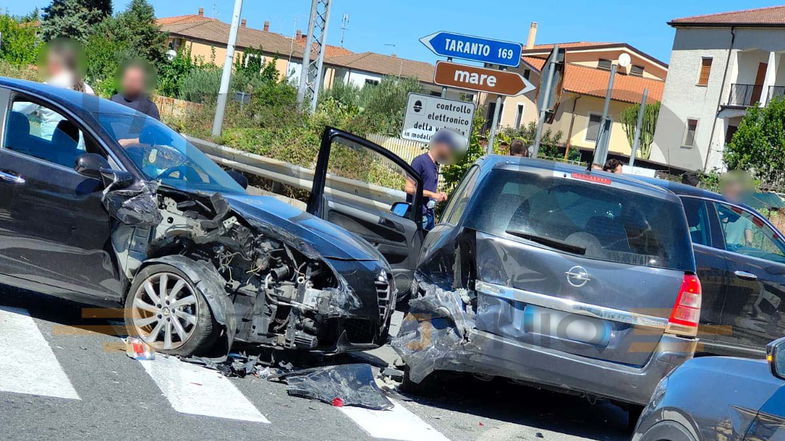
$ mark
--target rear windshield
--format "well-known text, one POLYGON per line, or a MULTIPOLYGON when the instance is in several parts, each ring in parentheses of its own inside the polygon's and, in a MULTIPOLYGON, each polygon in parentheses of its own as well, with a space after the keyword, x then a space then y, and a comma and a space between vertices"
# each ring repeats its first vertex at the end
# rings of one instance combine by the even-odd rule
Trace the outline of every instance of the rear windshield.
POLYGON ((636 265, 693 271, 694 263, 683 209, 677 201, 672 201, 605 185, 562 177, 544 176, 532 173, 508 170, 494 170, 481 184, 467 216, 466 226, 482 232, 517 240, 526 240, 547 247, 593 259, 636 265))

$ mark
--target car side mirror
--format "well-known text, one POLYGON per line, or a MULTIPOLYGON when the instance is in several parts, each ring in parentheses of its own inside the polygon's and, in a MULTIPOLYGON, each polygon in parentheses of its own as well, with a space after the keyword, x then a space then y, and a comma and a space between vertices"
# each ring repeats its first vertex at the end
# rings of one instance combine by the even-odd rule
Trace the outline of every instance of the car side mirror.
POLYGON ((247 177, 238 171, 231 169, 226 171, 228 175, 240 185, 243 189, 247 189, 247 188, 249 184, 247 177))
POLYGON ((96 153, 86 153, 79 156, 76 160, 74 169, 78 173, 83 176, 94 179, 101 180, 103 179, 102 174, 102 170, 108 170, 111 168, 106 158, 96 153))
POLYGON ((411 204, 407 202, 396 202, 392 204, 390 211, 394 214, 400 217, 406 217, 408 213, 411 208, 411 204))
POLYGON ((768 344, 766 349, 767 355, 767 359, 770 365, 773 375, 781 379, 785 379, 785 337, 768 344))

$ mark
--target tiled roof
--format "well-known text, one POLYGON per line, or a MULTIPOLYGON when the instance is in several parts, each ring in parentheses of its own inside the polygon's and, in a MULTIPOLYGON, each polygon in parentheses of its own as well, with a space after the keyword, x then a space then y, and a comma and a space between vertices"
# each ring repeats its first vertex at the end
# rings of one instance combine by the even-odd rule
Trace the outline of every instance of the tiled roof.
MULTIPOLYGON (((558 43, 561 48, 574 48, 572 49, 588 48, 610 46, 617 46, 622 45, 622 43, 604 42, 566 42, 564 43, 558 43)), ((524 49, 524 52, 531 51, 535 51, 537 52, 545 50, 550 50, 554 47, 555 43, 550 44, 540 44, 536 45, 531 49, 524 49)))
POLYGON ((777 26, 785 26, 785 6, 769 7, 711 14, 673 19, 669 24, 673 26, 694 25, 700 26, 725 25, 777 26))
POLYGON ((369 52, 326 58, 325 63, 330 65, 351 68, 351 69, 393 76, 413 77, 423 82, 432 83, 433 81, 435 66, 429 63, 412 60, 369 52))
MULTIPOLYGON (((604 98, 606 93, 609 79, 609 71, 567 63, 565 67, 564 82, 563 87, 565 91, 604 98)), ((614 81, 613 100, 634 103, 640 102, 644 89, 649 88, 648 101, 661 101, 665 82, 657 80, 624 74, 617 74, 614 81)))
POLYGON ((539 71, 541 71, 547 60, 545 58, 533 57, 529 56, 525 56, 521 58, 524 62, 533 67, 539 71))
MULTIPOLYGON (((231 26, 218 20, 200 15, 185 15, 183 16, 161 18, 157 21, 163 31, 180 36, 205 41, 219 45, 226 45, 231 26)), ((293 38, 267 31, 246 27, 239 27, 237 45, 241 48, 262 48, 265 52, 272 53, 285 57, 291 55, 296 58, 302 58, 306 42, 306 37, 293 38)), ((352 54, 352 52, 344 48, 333 46, 326 46, 325 57, 342 56, 352 54)))

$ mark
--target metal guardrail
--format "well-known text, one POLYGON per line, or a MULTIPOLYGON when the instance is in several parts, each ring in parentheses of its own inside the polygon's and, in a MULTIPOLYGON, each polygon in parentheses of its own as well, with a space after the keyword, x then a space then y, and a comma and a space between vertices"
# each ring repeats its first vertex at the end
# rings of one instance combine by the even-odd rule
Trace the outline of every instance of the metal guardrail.
POLYGON ((769 86, 767 103, 776 98, 780 98, 784 96, 785 96, 785 86, 772 85, 774 86, 769 86))
MULTIPOLYGON (((184 135, 186 139, 220 165, 299 189, 311 191, 314 174, 313 170, 278 160, 238 150, 211 142, 184 135)), ((397 190, 328 174, 325 195, 330 199, 335 199, 355 205, 359 205, 387 211, 394 202, 405 201, 406 193, 401 190, 397 190)))
POLYGON ((740 106, 745 107, 754 105, 761 98, 762 86, 753 84, 737 84, 733 83, 731 86, 728 102, 728 106, 740 106))

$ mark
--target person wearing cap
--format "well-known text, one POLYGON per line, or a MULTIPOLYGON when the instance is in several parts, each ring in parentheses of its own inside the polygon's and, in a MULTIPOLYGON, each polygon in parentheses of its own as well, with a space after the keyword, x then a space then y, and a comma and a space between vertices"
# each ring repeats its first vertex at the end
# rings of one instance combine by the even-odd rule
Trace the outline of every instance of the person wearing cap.
MULTIPOLYGON (((450 162, 461 150, 466 148, 467 139, 448 129, 441 129, 432 137, 428 151, 414 158, 411 164, 414 169, 420 176, 423 182, 423 194, 426 203, 423 208, 424 222, 424 229, 431 230, 435 224, 433 205, 426 202, 432 201, 436 203, 446 201, 448 197, 446 193, 437 191, 439 175, 439 164, 450 162)), ((412 202, 416 189, 416 184, 413 180, 407 179, 405 189, 407 196, 407 202, 412 202)))

